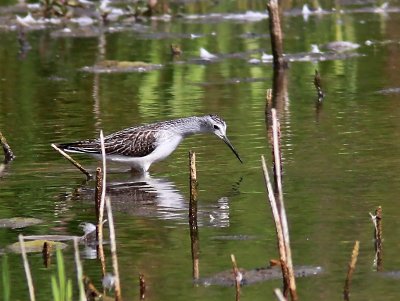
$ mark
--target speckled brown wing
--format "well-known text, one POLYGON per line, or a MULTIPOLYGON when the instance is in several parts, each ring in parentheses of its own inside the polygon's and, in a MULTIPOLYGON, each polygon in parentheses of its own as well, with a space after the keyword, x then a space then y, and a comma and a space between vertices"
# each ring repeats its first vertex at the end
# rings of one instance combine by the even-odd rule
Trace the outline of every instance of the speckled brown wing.
POLYGON ((105 146, 106 154, 110 155, 112 154, 116 155, 120 155, 132 157, 142 157, 146 156, 150 154, 155 150, 157 146, 156 141, 156 131, 152 130, 146 130, 138 129, 136 130, 132 130, 128 132, 124 132, 116 133, 105 138, 105 146))
MULTIPOLYGON (((157 148, 156 139, 156 131, 152 129, 148 129, 146 130, 141 127, 137 128, 133 128, 114 133, 104 138, 105 149, 106 155, 117 155, 133 157, 143 157, 152 153, 157 148)), ((97 154, 101 154, 100 139, 94 139, 92 140, 88 140, 56 145, 60 148, 68 151, 80 153, 97 154)))

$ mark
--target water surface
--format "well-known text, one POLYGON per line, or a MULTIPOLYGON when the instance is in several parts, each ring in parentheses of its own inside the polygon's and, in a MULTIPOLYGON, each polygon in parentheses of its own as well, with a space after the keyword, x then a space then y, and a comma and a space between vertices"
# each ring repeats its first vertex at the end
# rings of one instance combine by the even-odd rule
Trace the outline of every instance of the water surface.
MULTIPOLYGON (((268 63, 250 64, 249 59, 260 59, 263 52, 271 53, 267 18, 248 21, 236 18, 209 17, 208 13, 244 14, 250 10, 265 14, 264 5, 244 2, 240 7, 224 1, 219 6, 206 8, 192 4, 186 6, 186 13, 206 16, 160 21, 148 20, 117 32, 83 38, 57 36, 51 28, 26 32, 26 38, 32 48, 26 53, 20 54, 16 31, 0 31, 0 128, 17 156, 0 177, 0 218, 24 216, 42 219, 45 223, 21 229, 0 229, 0 247, 16 242, 18 234, 58 234, 81 235, 80 222, 94 222, 93 182, 86 183, 79 172, 50 147, 50 143, 65 142, 97 136, 100 129, 108 133, 133 125, 194 115, 217 113, 228 122, 228 135, 245 162, 241 165, 225 145, 215 137, 206 135, 193 136, 183 142, 173 155, 152 167, 150 180, 137 179, 115 164, 110 166, 109 182, 115 217, 123 295, 126 300, 138 299, 138 273, 145 274, 149 300, 233 300, 233 287, 193 286, 189 229, 187 218, 189 188, 188 177, 188 150, 196 151, 199 186, 200 276, 206 277, 231 268, 230 253, 234 253, 240 266, 248 269, 266 266, 269 259, 278 257, 273 223, 267 202, 260 163, 261 154, 270 160, 264 112, 266 89, 272 87, 272 65, 268 63), (110 60, 137 61, 163 65, 160 70, 111 74, 97 74, 81 71, 82 67, 95 65, 100 56, 110 60), (219 57, 217 61, 203 62, 198 58, 201 46, 219 57), (180 58, 173 58, 168 50, 171 43, 179 44, 184 51, 180 58)), ((330 41, 345 40, 360 44, 356 56, 346 59, 315 62, 292 62, 286 73, 288 100, 277 107, 281 123, 284 170, 284 191, 291 234, 293 258, 296 265, 322 266, 325 272, 317 277, 297 279, 300 299, 335 300, 340 298, 354 240, 360 240, 360 252, 351 292, 354 300, 378 299, 399 300, 398 279, 379 276, 374 267, 373 227, 368 214, 381 204, 384 214, 384 270, 399 270, 398 244, 400 212, 396 201, 400 191, 398 172, 400 168, 400 94, 394 90, 384 93, 378 91, 399 88, 399 67, 400 15, 396 13, 332 13, 304 16, 291 10, 303 7, 300 3, 291 8, 286 4, 283 20, 286 54, 307 53, 313 44, 323 45, 330 41), (313 77, 315 68, 319 70, 326 98, 317 108, 313 77)), ((38 300, 47 300, 51 292, 50 275, 56 271, 54 265, 47 271, 43 266, 41 254, 29 254, 38 300)), ((26 300, 28 295, 20 256, 10 254, 13 300, 26 300)), ((281 284, 280 279, 243 287, 243 299, 262 300, 281 284)), ((84 271, 100 288, 100 267, 91 250, 82 248, 84 271)), ((69 275, 74 279, 72 246, 64 251, 69 275)), ((76 157, 93 172, 99 163, 83 156, 76 157)), ((331 10, 332 4, 323 3, 324 9, 331 10)))

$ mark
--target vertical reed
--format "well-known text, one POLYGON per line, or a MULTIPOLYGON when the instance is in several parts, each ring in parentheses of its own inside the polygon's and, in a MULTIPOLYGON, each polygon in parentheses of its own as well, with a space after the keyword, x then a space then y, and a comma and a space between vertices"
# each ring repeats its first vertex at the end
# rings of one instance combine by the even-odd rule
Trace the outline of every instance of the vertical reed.
POLYGON ((116 243, 116 239, 114 225, 113 217, 110 199, 109 197, 106 197, 106 205, 108 217, 109 225, 110 239, 111 253, 113 269, 115 280, 114 287, 115 285, 115 300, 117 301, 122 301, 120 283, 119 272, 117 254, 116 243))
POLYGON ((375 258, 375 262, 377 270, 378 271, 382 271, 383 269, 383 248, 382 244, 383 240, 382 233, 382 209, 380 205, 375 211, 375 215, 374 216, 371 212, 370 214, 372 221, 374 225, 374 236, 375 258))
POLYGON ((237 263, 234 255, 232 254, 231 253, 231 258, 233 269, 233 273, 235 280, 236 297, 236 301, 239 301, 240 299, 240 288, 242 277, 242 275, 237 266, 237 263))
POLYGON ((262 157, 262 165, 269 198, 272 211, 274 217, 281 263, 284 282, 284 295, 287 296, 287 287, 289 290, 292 300, 298 300, 291 252, 288 223, 284 204, 282 186, 282 175, 280 142, 279 127, 279 123, 277 118, 276 109, 271 109, 272 121, 273 154, 274 164, 274 172, 276 183, 275 187, 277 188, 278 202, 276 200, 269 177, 267 168, 264 157, 262 157))
POLYGON ((77 280, 79 291, 79 301, 87 301, 84 288, 83 277, 82 265, 80 259, 78 242, 78 238, 75 237, 74 240, 74 253, 76 268, 77 280))
POLYGON ((278 0, 270 0, 267 5, 269 16, 269 27, 270 31, 271 43, 273 57, 273 61, 274 69, 282 69, 286 66, 283 55, 283 42, 280 18, 279 13, 278 0))
POLYGON ((48 242, 46 241, 43 243, 42 254, 44 267, 48 268, 50 264, 51 252, 51 248, 48 242))
POLYGON ((268 170, 264 156, 261 156, 262 162, 262 166, 264 174, 264 178, 268 193, 269 200, 274 220, 277 237, 278 248, 280 256, 280 261, 282 270, 283 282, 283 291, 286 296, 289 286, 289 276, 286 262, 287 262, 286 256, 285 241, 283 236, 283 232, 282 227, 278 206, 269 176, 268 170))
POLYGON ((197 192, 198 183, 197 178, 196 161, 196 157, 195 152, 190 151, 189 154, 190 176, 190 192, 189 215, 189 222, 191 243, 192 263, 192 275, 195 280, 199 279, 199 237, 198 233, 197 212, 197 192))
POLYGON ((344 296, 344 300, 348 301, 349 300, 350 292, 350 287, 353 273, 355 269, 356 264, 359 252, 359 241, 355 241, 351 257, 351 259, 348 265, 348 269, 344 287, 344 293, 343 291, 344 296))
MULTIPOLYGON (((100 182, 101 175, 98 175, 98 180, 101 184, 101 196, 99 205, 96 204, 96 207, 99 206, 98 213, 97 235, 98 241, 98 246, 97 250, 98 252, 98 256, 101 262, 102 268, 102 277, 104 277, 106 273, 106 269, 105 262, 103 244, 103 221, 104 209, 106 189, 106 163, 105 154, 104 139, 103 132, 101 129, 100 133, 100 137, 102 157, 102 177, 100 182)), ((99 187, 100 189, 100 184, 96 182, 96 188, 99 187)))
POLYGON ((28 287, 29 289, 30 301, 35 301, 35 293, 32 278, 26 252, 25 248, 24 239, 22 234, 20 234, 19 237, 20 246, 21 250, 21 255, 22 255, 25 272, 27 280, 28 287))

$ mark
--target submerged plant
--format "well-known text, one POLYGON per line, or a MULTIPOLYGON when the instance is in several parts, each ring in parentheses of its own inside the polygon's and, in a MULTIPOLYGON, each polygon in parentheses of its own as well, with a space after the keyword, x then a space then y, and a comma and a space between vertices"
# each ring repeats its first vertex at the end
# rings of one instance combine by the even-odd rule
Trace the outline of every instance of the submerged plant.
POLYGON ((71 279, 67 279, 66 277, 63 257, 61 249, 58 248, 56 252, 57 270, 57 275, 52 275, 51 281, 52 285, 53 299, 55 301, 72 301, 72 284, 71 279))
POLYGON ((9 301, 10 299, 10 278, 9 271, 8 260, 7 255, 3 255, 2 268, 2 282, 3 296, 3 300, 5 301, 9 301))

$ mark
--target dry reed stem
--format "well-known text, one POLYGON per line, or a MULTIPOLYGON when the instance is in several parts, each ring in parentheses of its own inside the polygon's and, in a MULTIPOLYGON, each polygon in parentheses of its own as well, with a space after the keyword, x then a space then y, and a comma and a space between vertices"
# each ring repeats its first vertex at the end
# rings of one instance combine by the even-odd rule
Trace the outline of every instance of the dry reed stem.
POLYGON ((262 156, 264 174, 266 182, 274 218, 279 220, 278 223, 275 221, 278 234, 278 229, 277 224, 279 224, 281 229, 282 237, 278 237, 278 245, 281 256, 282 270, 284 278, 284 295, 287 296, 286 286, 285 284, 288 284, 289 289, 292 301, 298 299, 297 295, 295 278, 292 260, 288 225, 285 207, 283 198, 282 181, 281 153, 280 148, 279 123, 277 117, 276 109, 271 109, 272 121, 273 154, 276 185, 278 197, 278 202, 276 202, 275 196, 271 198, 271 194, 273 195, 272 189, 272 185, 270 185, 269 175, 266 166, 265 160, 262 156), (278 213, 278 217, 275 216, 274 210, 275 205, 278 213), (281 253, 282 244, 284 249, 284 257, 281 253), (285 278, 287 274, 288 278, 285 278))
POLYGON ((191 200, 196 201, 197 201, 197 188, 198 184, 197 179, 196 158, 196 156, 195 152, 191 151, 189 152, 190 170, 190 196, 191 200))
POLYGON ((3 135, 0 130, 0 142, 4 151, 4 157, 5 155, 4 163, 7 163, 13 160, 15 157, 11 149, 11 148, 7 142, 6 138, 3 135))
POLYGON ((145 278, 143 274, 139 274, 139 278, 140 292, 140 300, 144 300, 145 299, 146 287, 145 278))
POLYGON ((122 301, 121 292, 119 274, 119 273, 116 244, 116 239, 114 225, 113 217, 110 199, 109 197, 106 197, 106 205, 108 217, 109 224, 110 244, 113 269, 115 280, 115 285, 114 283, 115 291, 115 300, 117 301, 122 301))
POLYGON ((45 267, 48 268, 50 264, 51 260, 51 248, 48 242, 46 240, 43 244, 42 252, 43 262, 45 267))
POLYGON ((22 255, 25 272, 28 286, 29 289, 30 301, 35 301, 35 293, 32 278, 30 270, 29 263, 27 257, 26 251, 24 243, 24 239, 22 234, 18 235, 21 249, 21 255, 22 255))
POLYGON ((84 174, 86 175, 88 181, 89 180, 92 178, 92 175, 80 164, 65 152, 59 148, 54 144, 51 144, 51 146, 61 154, 70 162, 76 167, 84 174))
POLYGON ((74 240, 74 253, 76 268, 77 277, 79 292, 79 300, 81 301, 85 301, 87 300, 84 288, 83 277, 82 265, 80 259, 78 242, 78 238, 75 237, 74 240))
POLYGON ((199 238, 198 234, 197 211, 197 189, 198 185, 197 178, 196 161, 196 157, 195 152, 191 151, 189 153, 190 177, 190 192, 189 215, 189 222, 191 243, 192 265, 192 275, 195 280, 199 279, 199 238))
POLYGON ((104 253, 103 244, 103 223, 104 209, 106 189, 106 163, 105 154, 104 139, 103 132, 101 129, 100 134, 100 138, 102 158, 102 177, 101 196, 100 200, 98 222, 97 227, 98 249, 98 256, 101 262, 102 270, 102 278, 105 276, 106 272, 104 253))
POLYGON ((371 217, 372 221, 374 225, 374 236, 375 258, 375 264, 378 272, 383 270, 383 258, 382 253, 383 255, 382 244, 383 240, 382 231, 382 210, 381 206, 377 206, 379 207, 375 210, 375 216, 371 213, 369 213, 371 217))
POLYGON ((276 296, 279 301, 285 301, 287 300, 284 296, 279 288, 275 288, 274 291, 275 296, 276 296))
POLYGON ((278 204, 278 208, 280 211, 280 204, 283 203, 282 179, 282 169, 281 158, 280 141, 280 137, 279 133, 280 131, 280 127, 279 122, 277 118, 277 113, 275 108, 271 109, 272 121, 272 136, 273 158, 274 164, 275 186, 277 189, 279 203, 278 204))
POLYGON ((273 144, 274 154, 275 169, 277 181, 278 195, 278 199, 279 203, 278 208, 280 215, 280 219, 282 226, 282 230, 284 241, 285 250, 286 256, 286 263, 289 275, 289 287, 291 295, 292 300, 297 300, 297 296, 295 279, 293 266, 291 252, 289 233, 289 230, 286 213, 283 197, 282 184, 282 177, 281 173, 282 169, 281 164, 281 158, 279 130, 279 122, 278 122, 276 109, 271 109, 272 117, 273 144))
POLYGON ((95 208, 97 225, 96 230, 96 239, 98 242, 99 238, 99 231, 98 227, 100 220, 99 222, 100 214, 100 208, 102 193, 102 183, 103 185, 102 179, 103 175, 102 174, 102 170, 99 166, 96 170, 96 175, 95 194, 95 208))
POLYGON ((277 236, 278 248, 279 252, 282 271, 284 292, 286 292, 289 285, 289 280, 286 262, 287 261, 285 245, 282 227, 278 206, 269 176, 268 170, 264 156, 261 156, 262 165, 264 176, 265 183, 267 188, 270 205, 272 212, 275 224, 275 228, 277 236))
POLYGON ((356 264, 359 252, 359 241, 355 241, 351 257, 351 259, 348 265, 348 269, 344 287, 344 300, 349 300, 350 292, 350 287, 353 273, 355 269, 356 264))
POLYGON ((231 259, 233 268, 233 272, 235 280, 236 296, 236 301, 239 301, 240 299, 240 287, 242 276, 242 275, 237 266, 237 263, 234 254, 231 254, 231 259))

